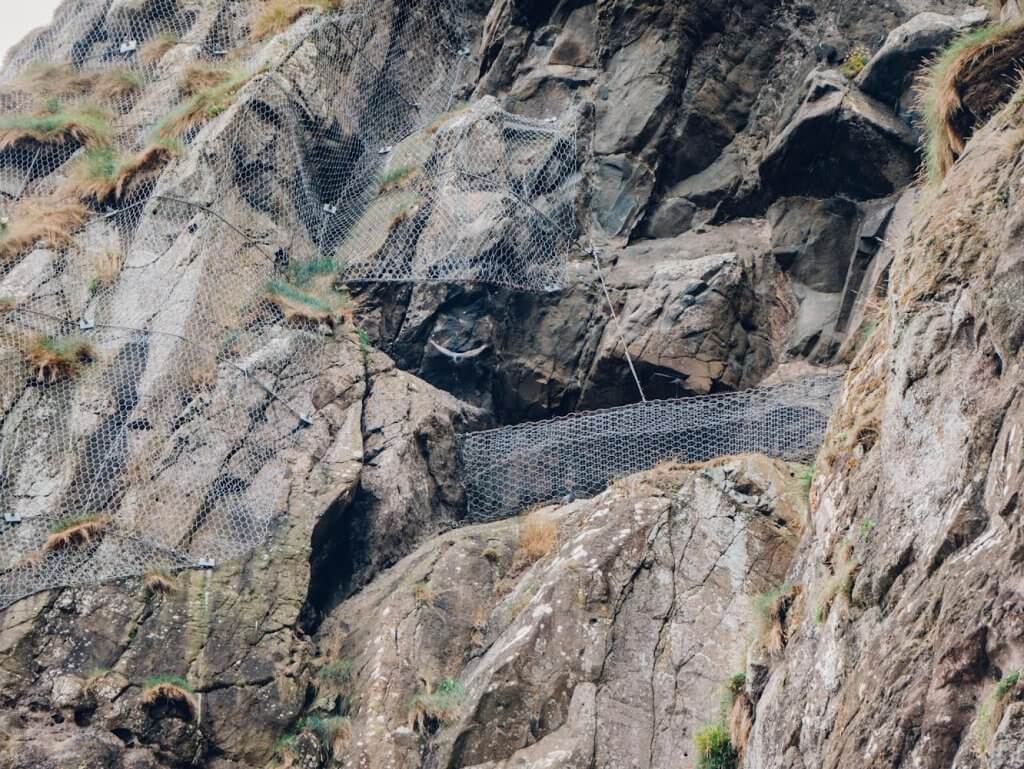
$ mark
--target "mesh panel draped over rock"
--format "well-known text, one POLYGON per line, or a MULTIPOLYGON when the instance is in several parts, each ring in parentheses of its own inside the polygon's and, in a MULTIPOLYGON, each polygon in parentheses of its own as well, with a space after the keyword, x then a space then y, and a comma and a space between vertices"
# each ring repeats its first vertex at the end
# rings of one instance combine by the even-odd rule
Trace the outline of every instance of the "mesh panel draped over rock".
POLYGON ((611 481, 650 468, 665 460, 700 462, 724 455, 758 452, 789 461, 812 458, 825 435, 832 400, 840 385, 838 376, 820 375, 769 387, 756 388, 740 392, 650 402, 463 435, 459 443, 470 519, 481 521, 514 515, 532 506, 568 498, 590 497, 605 489, 611 481))
POLYGON ((0 376, 5 414, 0 429, 0 606, 39 590, 222 561, 263 542, 271 521, 284 512, 289 454, 308 419, 317 419, 313 395, 331 336, 351 331, 353 310, 343 287, 346 280, 475 280, 543 290, 559 285, 575 217, 576 149, 572 115, 560 123, 512 117, 489 98, 469 107, 452 103, 467 57, 458 0, 372 0, 295 4, 296 14, 276 21, 259 15, 276 4, 239 4, 177 0, 85 0, 16 50, 0 79, 0 376))
POLYGON ((302 359, 311 349, 295 331, 266 327, 264 344, 236 362, 226 361, 216 350, 171 334, 104 327, 83 330, 73 324, 29 311, 8 309, 0 326, 0 390, 5 416, 0 432, 0 504, 5 520, 0 526, 0 606, 42 589, 101 581, 161 569, 203 565, 234 558, 263 541, 273 518, 285 511, 287 451, 299 426, 290 405, 271 391, 290 370, 308 370, 314 362, 302 359))

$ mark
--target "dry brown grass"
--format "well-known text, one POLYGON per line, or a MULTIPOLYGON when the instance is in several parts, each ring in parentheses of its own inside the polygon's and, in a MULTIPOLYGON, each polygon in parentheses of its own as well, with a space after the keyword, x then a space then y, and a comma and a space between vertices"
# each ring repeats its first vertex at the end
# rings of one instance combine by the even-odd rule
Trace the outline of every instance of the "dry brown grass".
POLYGON ((152 143, 134 155, 126 157, 119 154, 113 147, 105 146, 89 148, 72 163, 69 177, 61 184, 60 191, 62 195, 88 201, 105 202, 109 200, 120 201, 137 185, 159 174, 167 164, 181 153, 181 143, 171 140, 160 140, 152 143))
POLYGON ((1021 21, 1008 24, 985 27, 962 36, 937 57, 929 68, 924 71, 917 85, 919 111, 923 116, 927 138, 926 151, 926 173, 932 181, 942 179, 964 150, 966 143, 978 125, 983 124, 1011 96, 1017 85, 1016 74, 1024 63, 1024 39, 1021 21))
POLYGON ((147 64, 154 64, 162 59, 179 41, 177 36, 169 33, 164 33, 149 41, 140 46, 138 53, 140 60, 147 64))
POLYGON ((171 141, 215 118, 224 112, 230 107, 239 91, 257 74, 239 69, 232 69, 228 77, 217 84, 194 93, 164 118, 156 127, 154 135, 158 143, 171 141))
POLYGON ((795 623, 796 613, 794 609, 801 592, 800 586, 790 586, 767 592, 755 599, 755 607, 757 615, 758 640, 763 648, 771 655, 781 654, 787 644, 795 623))
POLYGON ((119 247, 110 247, 98 251, 94 267, 95 271, 94 279, 95 288, 113 286, 120 274, 124 259, 124 253, 119 247))
POLYGON ((520 526, 518 543, 516 553, 516 560, 524 564, 531 564, 550 553, 558 543, 558 528, 556 522, 539 514, 529 516, 520 526))
POLYGON ((39 100, 55 97, 70 98, 88 95, 94 88, 99 78, 99 74, 82 72, 68 65, 40 63, 30 66, 19 76, 0 86, 0 95, 17 95, 39 100))
POLYGON ((49 535, 43 547, 43 552, 51 552, 73 547, 79 547, 91 544, 101 537, 108 523, 107 518, 100 516, 68 519, 57 523, 49 535))
POLYGON ((0 262, 10 262, 28 251, 38 243, 53 249, 61 249, 73 243, 73 235, 87 222, 88 210, 81 202, 62 195, 24 198, 16 203, 6 224, 0 225, 0 262))
POLYGON ((147 593, 151 595, 163 595, 175 592, 175 585, 173 579, 170 575, 163 572, 154 571, 146 574, 144 578, 144 587, 147 593))
POLYGON ((267 0, 258 5, 256 13, 250 24, 250 35, 253 40, 261 40, 269 36, 283 31, 293 24, 298 18, 309 11, 318 10, 337 10, 343 6, 345 0, 267 0))
POLYGON ((726 722, 731 744, 738 754, 741 760, 746 751, 753 726, 753 704, 745 688, 741 688, 733 697, 733 701, 726 722))
POLYGON ((196 699, 193 693, 180 684, 169 681, 159 681, 149 685, 144 689, 141 700, 143 705, 151 707, 161 705, 167 705, 178 708, 183 711, 187 721, 195 722, 198 714, 198 708, 196 699))
POLYGON ((145 181, 160 173, 169 162, 180 154, 180 145, 173 142, 161 142, 151 144, 126 161, 118 168, 114 183, 113 192, 115 199, 120 200, 132 185, 145 181))
POLYGON ((332 326, 336 326, 354 321, 354 311, 345 296, 334 292, 329 285, 332 279, 328 276, 311 282, 308 290, 304 289, 282 280, 270 281, 266 287, 266 298, 283 316, 286 322, 299 322, 326 323, 332 326))
POLYGON ((98 78, 92 91, 93 95, 101 99, 116 101, 124 100, 137 94, 143 89, 144 82, 139 74, 126 69, 116 69, 105 72, 98 78))
POLYGON ((202 62, 194 62, 186 66, 183 71, 179 87, 182 94, 186 96, 194 96, 202 92, 222 85, 232 79, 236 73, 231 67, 219 63, 213 64, 202 62))
POLYGON ((852 603, 852 594, 857 575, 861 569, 861 565, 854 557, 852 544, 843 541, 837 549, 836 555, 833 559, 833 576, 827 581, 818 605, 817 616, 821 622, 828 614, 836 599, 841 596, 846 599, 847 604, 852 603))
POLYGON ((433 606, 435 601, 435 594, 427 581, 416 582, 413 588, 413 597, 419 605, 433 606))
POLYGON ((51 384, 64 380, 74 379, 81 372, 82 368, 95 360, 96 354, 91 345, 83 340, 71 338, 57 339, 40 334, 34 334, 23 345, 23 354, 36 373, 36 381, 42 384, 51 384))
POLYGON ((395 231, 400 226, 411 218, 415 213, 418 207, 412 206, 400 211, 394 215, 389 223, 388 228, 389 234, 395 231))

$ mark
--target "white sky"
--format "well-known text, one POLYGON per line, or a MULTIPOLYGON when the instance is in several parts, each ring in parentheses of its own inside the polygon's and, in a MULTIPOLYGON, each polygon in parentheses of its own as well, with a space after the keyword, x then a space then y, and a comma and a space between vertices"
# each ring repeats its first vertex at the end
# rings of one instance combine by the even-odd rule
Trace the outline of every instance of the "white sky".
POLYGON ((0 62, 11 46, 21 40, 27 32, 37 27, 48 24, 61 0, 0 0, 0 4, 5 5, 0 22, 0 62))

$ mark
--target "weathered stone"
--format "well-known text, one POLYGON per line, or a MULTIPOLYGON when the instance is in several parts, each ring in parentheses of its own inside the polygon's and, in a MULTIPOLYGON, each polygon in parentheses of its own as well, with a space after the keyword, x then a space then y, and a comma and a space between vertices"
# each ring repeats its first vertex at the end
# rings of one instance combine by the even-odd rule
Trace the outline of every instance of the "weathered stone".
POLYGON ((714 715, 700 704, 715 701, 719 685, 735 671, 735 657, 745 646, 754 621, 753 596, 776 585, 788 564, 791 537, 802 517, 789 491, 794 482, 784 466, 760 457, 741 457, 694 469, 668 467, 633 477, 597 498, 537 512, 531 520, 558 530, 558 542, 531 567, 518 543, 522 522, 510 521, 465 528, 424 546, 333 612, 320 631, 321 645, 352 661, 354 676, 349 687, 359 744, 348 747, 341 761, 363 760, 366 767, 416 767, 426 745, 439 765, 487 767, 622 766, 624 756, 639 758, 641 765, 693 767, 692 733, 714 715), (416 695, 429 693, 444 679, 459 679, 462 688, 447 725, 416 717, 416 695), (418 739, 411 744, 403 727, 411 722, 418 739), (686 698, 673 698, 672 691, 687 691, 686 698))
POLYGON ((911 91, 916 74, 923 63, 944 47, 957 35, 974 25, 984 22, 988 15, 983 11, 979 13, 953 16, 930 12, 920 13, 890 32, 881 48, 877 51, 855 80, 863 92, 888 106, 899 114, 906 114, 913 96, 911 91))
POLYGON ((814 73, 806 82, 807 96, 785 127, 773 140, 760 167, 760 176, 765 186, 776 194, 821 197, 844 195, 857 199, 875 198, 891 194, 911 181, 917 165, 915 141, 910 129, 883 106, 825 74, 814 73))

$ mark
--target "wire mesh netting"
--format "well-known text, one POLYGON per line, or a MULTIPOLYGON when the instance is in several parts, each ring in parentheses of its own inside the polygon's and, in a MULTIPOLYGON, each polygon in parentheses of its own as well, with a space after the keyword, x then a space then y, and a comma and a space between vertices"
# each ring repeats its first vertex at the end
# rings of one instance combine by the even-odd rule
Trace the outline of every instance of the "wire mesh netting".
POLYGON ((467 58, 459 0, 360 0, 239 4, 225 0, 82 0, 16 49, 0 76, 0 371, 4 408, 0 437, 0 607, 40 589, 223 561, 263 541, 272 520, 283 512, 283 458, 304 424, 317 418, 311 400, 330 337, 352 327, 353 307, 343 287, 346 280, 477 280, 545 290, 558 284, 574 216, 576 148, 571 122, 533 121, 508 115, 491 99, 469 107, 452 101, 467 58))
POLYGON ((0 327, 0 392, 5 416, 0 432, 0 507, 5 517, 0 529, 0 607, 41 589, 101 581, 157 570, 209 565, 235 557, 263 541, 273 518, 283 512, 284 453, 300 425, 289 404, 277 397, 266 383, 277 381, 283 364, 303 370, 311 364, 290 359, 309 351, 300 336, 283 332, 277 349, 269 345, 231 364, 214 349, 198 346, 175 335, 108 327, 83 329, 45 314, 9 308, 0 327))
POLYGON ((515 515, 537 504, 593 496, 605 489, 612 480, 651 468, 666 460, 698 462, 726 455, 754 452, 792 461, 812 458, 824 437, 834 397, 841 381, 838 377, 825 375, 734 393, 655 401, 468 434, 460 437, 460 452, 469 518, 478 522, 515 515))

